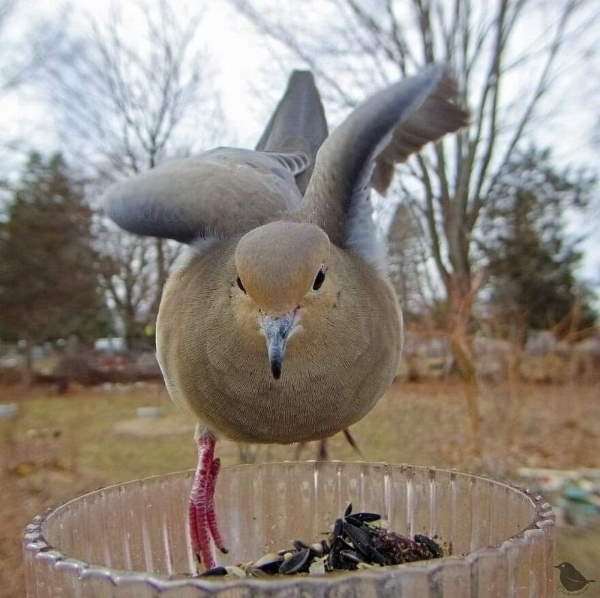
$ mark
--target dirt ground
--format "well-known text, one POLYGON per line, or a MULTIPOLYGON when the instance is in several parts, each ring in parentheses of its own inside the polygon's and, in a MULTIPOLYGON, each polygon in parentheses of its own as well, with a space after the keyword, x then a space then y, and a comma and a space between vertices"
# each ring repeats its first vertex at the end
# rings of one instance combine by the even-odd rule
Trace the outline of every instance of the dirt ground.
MULTIPOLYGON (((12 388, 0 388, 0 402, 17 402, 20 410, 17 419, 0 421, 0 485, 2 492, 0 515, 0 598, 24 596, 20 539, 22 529, 33 516, 67 499, 111 483, 194 467, 193 419, 171 404, 161 386, 138 386, 75 391, 63 398, 41 388, 25 394, 12 388), (141 418, 136 414, 139 407, 159 407, 160 418, 141 418)), ((481 420, 479 435, 473 433, 473 418, 469 418, 466 397, 469 390, 455 382, 397 384, 352 431, 366 460, 449 466, 515 480, 516 469, 521 466, 559 468, 600 468, 600 394, 597 386, 553 386, 481 387, 476 394, 481 420)), ((600 577, 600 530, 561 529, 557 558, 576 562, 590 577, 600 577)), ((267 446, 242 448, 224 440, 217 449, 225 465, 245 460, 267 461, 296 458, 297 447, 267 446)), ((360 459, 340 434, 329 441, 329 458, 347 460, 360 459)), ((300 458, 315 458, 315 444, 304 448, 300 458)), ((591 587, 585 596, 600 596, 600 589, 591 587)))

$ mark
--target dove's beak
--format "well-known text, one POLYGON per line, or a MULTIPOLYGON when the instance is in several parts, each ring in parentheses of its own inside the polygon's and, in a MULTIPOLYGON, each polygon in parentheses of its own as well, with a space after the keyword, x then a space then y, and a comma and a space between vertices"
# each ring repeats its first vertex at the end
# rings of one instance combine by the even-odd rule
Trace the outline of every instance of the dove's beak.
POLYGON ((261 318, 260 324, 262 332, 266 338, 267 350, 272 374, 275 379, 280 379, 286 347, 289 339, 295 328, 297 318, 296 317, 297 309, 277 316, 272 316, 263 314, 261 318))

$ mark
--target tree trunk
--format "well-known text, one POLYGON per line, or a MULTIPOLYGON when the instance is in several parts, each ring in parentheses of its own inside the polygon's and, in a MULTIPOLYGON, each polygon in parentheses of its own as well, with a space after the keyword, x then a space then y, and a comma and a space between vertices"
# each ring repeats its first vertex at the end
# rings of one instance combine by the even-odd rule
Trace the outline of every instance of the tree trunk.
POLYGON ((472 308, 477 286, 472 283, 468 285, 461 285, 456 277, 449 277, 446 287, 447 293, 447 303, 450 309, 448 326, 450 348, 459 374, 465 383, 465 397, 472 434, 474 451, 477 456, 481 456, 483 449, 481 431, 481 415, 479 401, 479 394, 476 382, 476 373, 471 342, 470 328, 472 317, 472 308), (465 287, 469 289, 465 294, 465 287))
POLYGON ((154 320, 156 319, 158 312, 162 295, 162 291, 168 275, 168 270, 164 248, 165 239, 156 238, 155 240, 156 258, 156 274, 157 278, 156 283, 156 293, 153 302, 151 312, 154 320))
POLYGON ((25 338, 23 373, 22 380, 24 386, 28 388, 32 386, 35 378, 33 359, 33 341, 29 338, 25 338))
POLYGON ((133 350, 136 341, 138 336, 139 330, 138 331, 139 326, 135 319, 135 315, 133 310, 128 310, 122 314, 124 331, 123 332, 126 348, 129 350, 133 350))
POLYGON ((450 336, 450 347, 459 373, 465 382, 471 383, 475 381, 475 370, 469 332, 472 318, 472 308, 475 294, 471 289, 471 284, 461 284, 457 276, 449 276, 446 284, 447 304, 449 309, 448 320, 448 329, 450 336))

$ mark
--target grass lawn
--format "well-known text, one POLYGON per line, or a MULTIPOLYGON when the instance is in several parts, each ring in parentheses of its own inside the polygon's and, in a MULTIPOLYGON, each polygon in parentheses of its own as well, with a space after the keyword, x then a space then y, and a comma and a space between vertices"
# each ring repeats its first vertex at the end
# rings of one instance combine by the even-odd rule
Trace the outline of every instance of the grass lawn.
MULTIPOLYGON (((0 422, 0 480, 3 496, 0 518, 0 597, 23 596, 19 537, 22 528, 35 514, 70 497, 111 483, 195 467, 194 419, 171 404, 161 386, 135 386, 114 390, 80 390, 60 398, 41 388, 24 395, 11 388, 0 388, 0 402, 18 402, 19 418, 0 422), (136 415, 137 407, 160 406, 162 417, 147 420, 136 415)), ((464 386, 454 383, 396 384, 365 419, 352 430, 366 460, 449 466, 514 480, 514 471, 521 465, 559 468, 600 467, 600 404, 595 387, 524 386, 516 388, 493 387, 480 389, 479 398, 482 422, 479 442, 474 440, 467 415, 464 386), (476 445, 483 447, 478 455, 476 445)), ((589 577, 600 578, 600 530, 560 530, 557 560, 570 560, 589 577)), ((260 446, 250 452, 257 461, 295 459, 296 447, 260 446)), ((329 442, 330 458, 346 460, 360 459, 340 434, 329 442)), ((223 440, 217 450, 225 465, 239 462, 241 455, 238 445, 223 440)), ((301 458, 315 458, 315 444, 305 448, 301 458)), ((585 596, 600 596, 600 582, 588 590, 585 596)))

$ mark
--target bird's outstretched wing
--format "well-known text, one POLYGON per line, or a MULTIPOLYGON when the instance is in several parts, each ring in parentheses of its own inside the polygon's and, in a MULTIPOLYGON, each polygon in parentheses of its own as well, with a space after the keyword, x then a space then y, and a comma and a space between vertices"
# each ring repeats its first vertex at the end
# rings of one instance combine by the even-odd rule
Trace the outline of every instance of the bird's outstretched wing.
POLYGON ((316 155, 319 148, 328 135, 328 129, 323 106, 311 72, 296 70, 290 77, 286 91, 271 118, 256 147, 256 150, 282 152, 302 152, 308 157, 308 163, 306 167, 296 178, 296 182, 301 192, 304 193, 312 172, 316 155))
POLYGON ((295 175, 303 170, 308 162, 304 154, 283 154, 256 152, 231 148, 219 148, 197 157, 169 162, 111 187, 104 196, 104 208, 109 217, 125 230, 137 234, 173 239, 183 243, 190 243, 199 238, 213 237, 226 238, 246 232, 269 221, 278 214, 297 207, 302 197, 295 184, 295 175))
POLYGON ((467 125, 468 113, 451 101, 456 93, 454 84, 444 65, 430 65, 419 74, 404 80, 374 95, 356 109, 325 141, 318 152, 313 174, 305 194, 305 200, 302 210, 303 219, 321 226, 335 243, 343 246, 347 245, 352 219, 364 214, 363 205, 368 204, 371 185, 383 192, 391 182, 394 163, 402 162, 428 142, 437 140, 446 134, 467 125))
POLYGON ((286 91, 269 122, 255 151, 227 148, 219 148, 196 157, 169 162, 111 187, 104 196, 104 205, 108 216, 124 229, 137 234, 173 239, 185 243, 208 237, 226 238, 244 233, 272 220, 280 214, 297 210, 314 164, 316 151, 328 133, 320 100, 311 73, 298 71, 292 74, 286 91))

